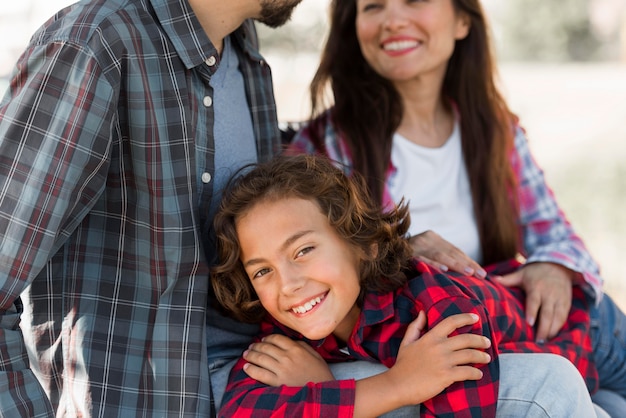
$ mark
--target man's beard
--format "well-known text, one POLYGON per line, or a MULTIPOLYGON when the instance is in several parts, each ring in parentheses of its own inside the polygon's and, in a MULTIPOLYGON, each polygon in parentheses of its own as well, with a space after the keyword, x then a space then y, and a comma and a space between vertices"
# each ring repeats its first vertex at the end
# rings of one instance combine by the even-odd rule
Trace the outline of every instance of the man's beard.
POLYGON ((295 7, 302 1, 300 0, 261 0, 261 15, 257 20, 270 27, 275 28, 281 26, 289 20, 295 7))

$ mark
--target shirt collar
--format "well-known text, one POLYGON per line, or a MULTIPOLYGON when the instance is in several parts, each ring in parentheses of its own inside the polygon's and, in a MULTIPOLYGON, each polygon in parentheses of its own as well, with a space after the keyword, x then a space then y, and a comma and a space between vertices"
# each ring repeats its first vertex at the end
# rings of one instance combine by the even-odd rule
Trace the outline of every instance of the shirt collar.
MULTIPOLYGON (((211 56, 218 57, 218 52, 207 36, 187 0, 150 0, 159 21, 184 64, 189 69, 202 64, 211 56)), ((263 61, 258 51, 253 21, 247 21, 232 34, 237 44, 248 56, 257 61, 263 61)))
POLYGON ((391 291, 389 292, 366 292, 363 303, 363 307, 361 315, 361 324, 360 328, 371 326, 388 320, 395 315, 395 310, 394 301, 396 292, 391 291))
POLYGON ((156 14, 157 18, 173 45, 184 64, 189 69, 202 64, 211 56, 217 57, 217 51, 205 33, 187 0, 150 0, 156 14))

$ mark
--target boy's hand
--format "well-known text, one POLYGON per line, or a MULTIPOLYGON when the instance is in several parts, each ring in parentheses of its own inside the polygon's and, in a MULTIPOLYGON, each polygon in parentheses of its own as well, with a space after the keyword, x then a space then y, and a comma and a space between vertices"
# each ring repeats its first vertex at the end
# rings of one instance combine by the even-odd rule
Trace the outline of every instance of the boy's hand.
POLYGON ((270 386, 278 386, 282 385, 293 386, 303 386, 310 382, 316 383, 335 380, 325 360, 307 344, 302 341, 294 341, 284 335, 274 334, 264 338, 261 342, 251 344, 248 350, 244 351, 243 358, 249 363, 244 366, 244 371, 252 378, 270 386))
POLYGON ((406 400, 406 404, 417 404, 434 397, 454 382, 469 380, 478 380, 482 378, 483 372, 473 365, 490 363, 491 359, 489 355, 482 350, 489 348, 491 344, 490 340, 484 336, 468 333, 461 334, 449 337, 456 329, 476 323, 479 318, 474 314, 457 314, 446 318, 426 333, 420 338, 422 328, 425 321, 425 314, 421 311, 418 318, 409 326, 401 344, 397 360, 394 366, 387 372, 398 390, 402 389, 406 400))

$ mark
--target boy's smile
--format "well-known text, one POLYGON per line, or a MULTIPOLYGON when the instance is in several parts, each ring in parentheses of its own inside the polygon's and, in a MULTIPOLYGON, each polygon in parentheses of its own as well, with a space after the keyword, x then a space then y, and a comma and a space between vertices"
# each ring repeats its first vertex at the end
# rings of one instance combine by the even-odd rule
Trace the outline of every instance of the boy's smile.
POLYGON ((359 273, 359 258, 355 249, 339 236, 314 201, 297 198, 280 198, 272 201, 266 199, 256 204, 236 221, 236 228, 241 247, 241 261, 263 306, 275 319, 312 340, 318 340, 333 334, 344 341, 348 339, 357 321, 360 311, 355 305, 360 292, 359 273))

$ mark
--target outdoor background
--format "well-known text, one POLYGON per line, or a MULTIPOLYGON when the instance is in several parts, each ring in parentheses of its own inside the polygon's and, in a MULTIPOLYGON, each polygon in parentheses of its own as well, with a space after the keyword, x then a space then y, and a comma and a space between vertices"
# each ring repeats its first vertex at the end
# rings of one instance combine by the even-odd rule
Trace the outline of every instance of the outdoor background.
MULTIPOLYGON (((482 0, 490 18, 500 66, 501 87, 513 110, 519 115, 531 142, 531 147, 562 207, 600 265, 606 284, 606 290, 626 311, 626 0, 482 0)), ((278 31, 259 26, 264 54, 273 70, 280 121, 300 121, 308 115, 307 87, 316 68, 319 51, 325 37, 327 0, 303 0, 289 23, 278 31)), ((23 0, 16 2, 4 1, 0 13, 0 91, 4 91, 14 64, 33 31, 58 9, 74 2, 69 0, 23 0)))

